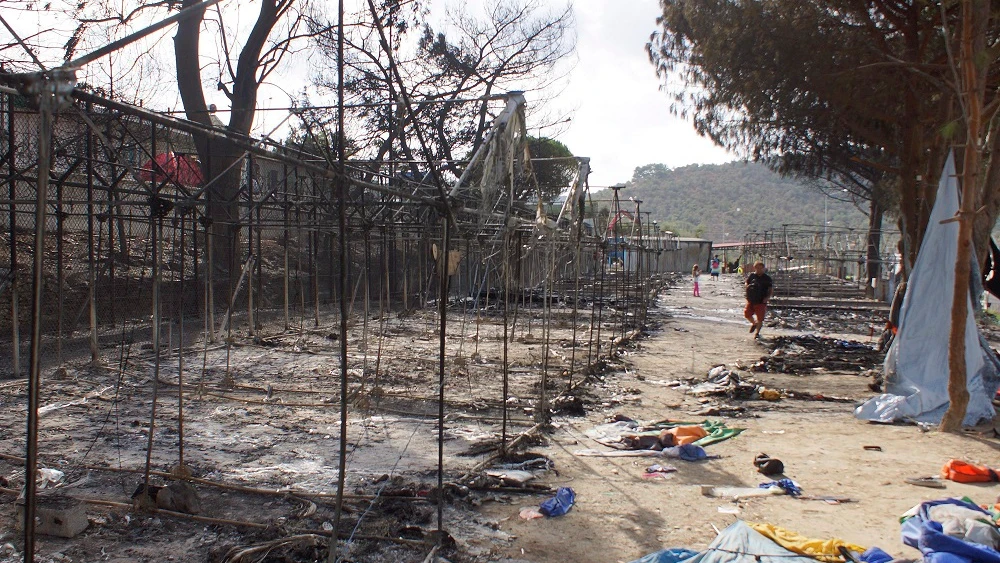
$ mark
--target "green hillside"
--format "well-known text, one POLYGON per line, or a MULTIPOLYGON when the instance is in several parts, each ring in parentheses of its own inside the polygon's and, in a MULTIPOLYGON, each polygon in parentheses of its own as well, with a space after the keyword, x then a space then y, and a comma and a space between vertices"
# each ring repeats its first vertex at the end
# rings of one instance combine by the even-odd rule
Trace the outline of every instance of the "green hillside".
MULTIPOLYGON (((642 200, 641 211, 651 213, 650 218, 659 221, 661 228, 673 231, 680 236, 699 236, 716 242, 741 240, 745 232, 781 229, 783 225, 808 225, 822 231, 825 216, 830 228, 866 228, 868 218, 850 202, 841 202, 825 196, 817 189, 794 179, 783 178, 760 164, 734 162, 719 165, 691 165, 672 169, 662 164, 652 164, 636 168, 634 175, 620 195, 624 209, 631 211, 635 206, 626 200, 630 197, 642 200)), ((594 201, 610 198, 610 190, 603 190, 593 193, 594 201)))

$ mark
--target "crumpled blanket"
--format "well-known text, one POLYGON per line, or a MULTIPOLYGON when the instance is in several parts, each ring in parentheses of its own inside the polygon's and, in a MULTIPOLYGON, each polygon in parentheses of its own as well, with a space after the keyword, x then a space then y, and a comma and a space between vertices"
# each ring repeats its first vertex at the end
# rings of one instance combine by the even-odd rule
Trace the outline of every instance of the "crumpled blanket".
POLYGON ((740 434, 745 429, 739 428, 730 428, 724 422, 707 420, 700 423, 692 422, 668 421, 662 421, 646 425, 642 425, 634 421, 620 421, 596 426, 586 431, 585 435, 606 446, 618 449, 632 449, 625 442, 623 436, 631 436, 657 438, 662 430, 686 426, 699 426, 707 432, 705 436, 693 442, 693 444, 702 447, 732 438, 740 434))
POLYGON ((865 552, 865 548, 847 542, 839 538, 823 539, 817 539, 809 538, 790 530, 766 523, 748 523, 750 527, 790 551, 830 563, 836 563, 843 562, 844 558, 840 553, 838 547, 842 546, 859 554, 865 552))

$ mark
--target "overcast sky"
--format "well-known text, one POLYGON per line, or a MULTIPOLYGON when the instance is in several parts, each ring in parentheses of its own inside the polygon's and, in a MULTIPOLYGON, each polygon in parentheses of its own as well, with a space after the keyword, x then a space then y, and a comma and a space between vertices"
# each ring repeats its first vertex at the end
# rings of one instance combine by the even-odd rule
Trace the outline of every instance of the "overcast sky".
POLYGON ((592 158, 591 186, 604 186, 630 180, 635 167, 660 162, 673 168, 694 163, 723 163, 736 158, 698 135, 690 124, 671 116, 668 110, 669 100, 658 89, 659 84, 645 51, 645 45, 651 32, 655 31, 659 5, 658 0, 575 0, 578 61, 567 89, 560 100, 568 109, 576 109, 566 131, 558 136, 575 154, 592 158))

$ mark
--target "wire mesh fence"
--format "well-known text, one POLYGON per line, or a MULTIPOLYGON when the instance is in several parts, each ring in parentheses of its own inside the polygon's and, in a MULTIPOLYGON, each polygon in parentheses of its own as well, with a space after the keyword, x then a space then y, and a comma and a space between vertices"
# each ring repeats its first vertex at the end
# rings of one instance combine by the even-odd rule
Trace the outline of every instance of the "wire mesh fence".
MULTIPOLYGON (((341 408, 349 413, 351 448, 346 464, 351 486, 370 486, 369 477, 404 472, 457 479, 489 456, 558 411, 582 409, 574 390, 644 328, 672 248, 635 221, 629 233, 576 221, 561 225, 512 195, 529 190, 514 184, 524 151, 512 150, 524 137, 499 138, 493 163, 474 189, 456 195, 448 206, 434 202, 441 189, 398 163, 353 163, 350 181, 329 172, 336 166, 292 148, 208 139, 208 150, 199 150, 189 125, 87 95, 56 115, 48 160, 40 146, 40 115, 21 95, 0 95, 0 272, 5 274, 0 299, 0 375, 25 375, 32 327, 40 329, 42 370, 93 363, 106 369, 94 376, 116 396, 112 411, 67 412, 61 423, 77 429, 84 446, 67 456, 69 465, 113 464, 149 468, 194 467, 208 480, 267 488, 287 486, 328 495, 343 476, 328 453, 339 429, 341 408), (141 436, 105 422, 151 404, 141 436), (43 239, 40 314, 32 315, 34 241, 43 239), (242 428, 256 417, 285 420, 280 438, 242 428), (217 175, 205 179, 195 153, 232 161, 217 175), (44 220, 36 205, 39 186, 45 186, 44 220), (228 424, 230 437, 222 438, 217 428, 228 424), (249 454, 242 444, 259 444, 249 454)), ((363 511, 350 523, 353 534, 386 535, 363 511)), ((56 381, 47 384, 48 401, 74 391, 56 381)), ((41 455, 61 446, 42 440, 41 455)))

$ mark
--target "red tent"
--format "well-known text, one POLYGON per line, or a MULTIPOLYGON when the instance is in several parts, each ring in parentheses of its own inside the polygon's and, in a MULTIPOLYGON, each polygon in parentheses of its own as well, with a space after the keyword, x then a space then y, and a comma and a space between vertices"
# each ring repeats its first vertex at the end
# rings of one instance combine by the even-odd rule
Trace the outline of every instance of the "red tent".
POLYGON ((203 184, 203 176, 199 165, 193 156, 171 152, 157 154, 154 159, 146 162, 140 170, 140 176, 144 180, 160 183, 167 181, 185 186, 197 186, 203 184))

